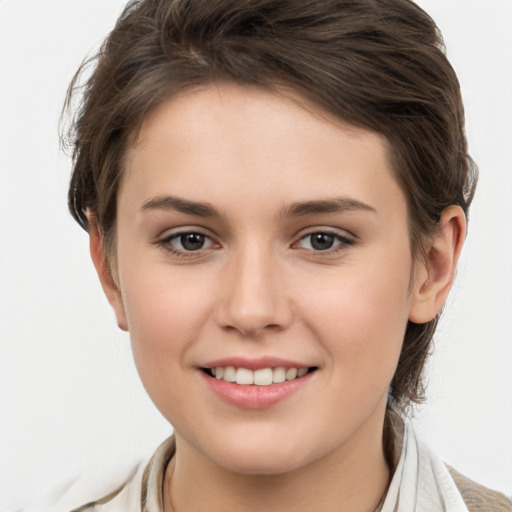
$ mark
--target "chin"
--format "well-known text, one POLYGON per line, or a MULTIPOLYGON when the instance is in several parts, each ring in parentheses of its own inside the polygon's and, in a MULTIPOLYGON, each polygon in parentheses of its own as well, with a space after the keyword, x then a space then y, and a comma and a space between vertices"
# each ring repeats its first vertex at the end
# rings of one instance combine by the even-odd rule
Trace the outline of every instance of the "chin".
POLYGON ((266 441, 262 435, 256 443, 253 436, 251 443, 244 440, 235 443, 232 438, 229 443, 225 442, 218 446, 210 446, 207 455, 213 462, 227 470, 236 473, 248 475, 275 475, 289 473, 299 469, 316 458, 311 453, 309 458, 303 442, 280 442, 273 439, 266 441))
POLYGON ((225 469, 232 472, 245 475, 255 475, 266 476, 277 475, 289 473, 301 468, 305 463, 296 457, 282 457, 274 453, 272 455, 264 456, 261 453, 257 456, 250 454, 238 454, 235 458, 231 457, 216 461, 221 466, 225 469))

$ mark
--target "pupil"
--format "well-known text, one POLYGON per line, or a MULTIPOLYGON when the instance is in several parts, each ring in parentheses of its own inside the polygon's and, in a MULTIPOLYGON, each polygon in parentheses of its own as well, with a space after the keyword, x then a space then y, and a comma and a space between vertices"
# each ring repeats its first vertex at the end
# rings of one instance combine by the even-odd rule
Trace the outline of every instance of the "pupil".
POLYGON ((313 234, 311 240, 311 245, 314 249, 319 250, 326 250, 331 248, 334 242, 334 236, 329 234, 321 233, 313 234))
POLYGON ((202 248, 204 244, 204 236, 200 234, 196 233, 187 233, 189 234, 182 235, 180 240, 183 247, 187 250, 191 251, 198 250, 202 248))

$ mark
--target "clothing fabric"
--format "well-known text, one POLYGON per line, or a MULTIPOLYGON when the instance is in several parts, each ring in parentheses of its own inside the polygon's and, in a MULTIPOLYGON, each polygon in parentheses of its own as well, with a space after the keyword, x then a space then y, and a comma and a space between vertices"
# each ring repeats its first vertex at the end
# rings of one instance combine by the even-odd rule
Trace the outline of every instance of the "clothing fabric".
POLYGON ((456 485, 447 468, 437 455, 433 452, 420 440, 416 436, 410 422, 404 422, 404 429, 401 455, 382 507, 382 512, 430 512, 435 511, 468 512, 468 509, 456 485))
MULTIPOLYGON (((485 488, 469 480, 448 468, 434 452, 418 438, 411 423, 407 420, 400 419, 399 434, 395 441, 396 461, 396 468, 385 497, 375 512, 512 512, 512 503, 502 494, 485 488)), ((157 450, 149 462, 139 464, 125 480, 106 494, 92 491, 84 480, 79 480, 71 485, 67 491, 48 512, 163 512, 162 491, 166 468, 175 453, 175 441, 172 435, 157 450)))

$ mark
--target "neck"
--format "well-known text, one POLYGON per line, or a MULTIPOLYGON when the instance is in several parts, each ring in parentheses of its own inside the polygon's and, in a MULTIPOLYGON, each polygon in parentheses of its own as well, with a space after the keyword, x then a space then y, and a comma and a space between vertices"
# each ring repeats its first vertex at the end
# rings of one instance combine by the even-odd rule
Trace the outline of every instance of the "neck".
POLYGON ((250 475, 233 472, 218 466, 198 452, 176 433, 177 449, 176 454, 166 473, 164 497, 164 512, 200 511, 219 512, 229 509, 242 512, 255 510, 300 512, 314 510, 318 512, 337 510, 349 510, 353 512, 374 512, 386 490, 390 477, 390 472, 387 464, 382 441, 382 430, 384 419, 383 414, 379 432, 360 431, 357 435, 325 456, 296 470, 282 474, 262 475, 250 475))

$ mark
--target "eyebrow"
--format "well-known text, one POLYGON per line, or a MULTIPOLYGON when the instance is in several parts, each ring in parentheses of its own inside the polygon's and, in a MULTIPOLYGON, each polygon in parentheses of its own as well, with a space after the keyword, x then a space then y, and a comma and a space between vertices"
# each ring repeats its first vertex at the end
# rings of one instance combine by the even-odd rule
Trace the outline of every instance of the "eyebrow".
POLYGON ((202 217, 220 217, 220 212, 211 205, 207 203, 193 201, 167 195, 157 197, 144 202, 141 209, 142 211, 155 210, 172 210, 191 215, 202 217))
MULTIPOLYGON (((377 213, 373 207, 353 198, 345 197, 341 197, 332 199, 307 201, 301 202, 294 202, 283 209, 280 214, 281 217, 296 217, 315 214, 342 213, 342 212, 362 210, 377 213)), ((173 196, 166 195, 153 198, 143 203, 141 211, 156 210, 163 210, 167 211, 171 210, 190 215, 201 217, 210 217, 217 218, 221 216, 220 212, 209 203, 193 201, 173 196)))
POLYGON ((293 203, 285 208, 281 213, 281 216, 286 217, 292 217, 309 215, 314 214, 319 214, 340 213, 350 211, 367 211, 377 213, 377 212, 373 207, 358 200, 348 197, 340 197, 331 199, 300 202, 293 203))

